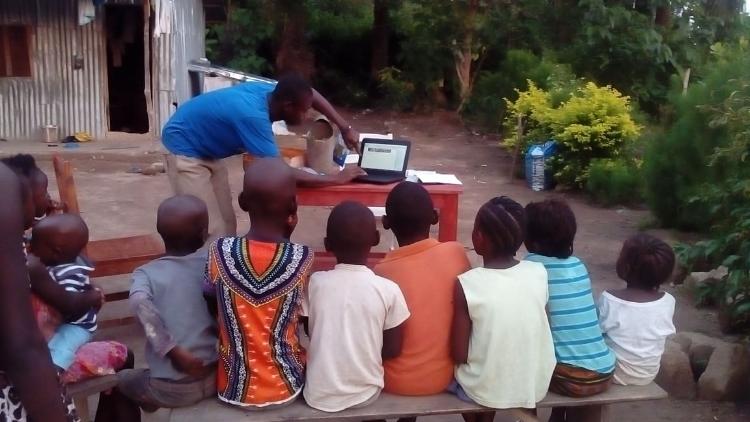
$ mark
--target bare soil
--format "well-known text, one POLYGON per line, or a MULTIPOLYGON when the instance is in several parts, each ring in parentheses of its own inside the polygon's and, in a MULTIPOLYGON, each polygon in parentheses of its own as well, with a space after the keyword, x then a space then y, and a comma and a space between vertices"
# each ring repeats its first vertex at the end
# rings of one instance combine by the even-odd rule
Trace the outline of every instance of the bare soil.
MULTIPOLYGON (((398 137, 409 139, 414 143, 409 168, 434 170, 455 174, 463 181, 465 189, 459 211, 459 240, 465 245, 474 265, 480 264, 478 257, 472 252, 470 235, 475 213, 484 202, 494 196, 507 195, 523 204, 553 196, 560 196, 568 200, 577 215, 578 227, 575 252, 588 266, 597 296, 602 290, 622 285, 613 270, 622 242, 651 219, 647 210, 621 207, 602 208, 578 194, 555 192, 532 192, 522 180, 509 178, 511 158, 496 139, 474 134, 467 130, 453 114, 410 115, 370 112, 351 113, 352 123, 362 132, 384 132, 389 129, 398 137)), ((102 141, 97 145, 83 145, 71 156, 76 169, 75 176, 82 213, 90 227, 93 238, 98 239, 155 232, 155 211, 160 201, 171 194, 166 175, 146 176, 127 172, 133 167, 140 167, 161 159, 160 153, 134 154, 101 144, 110 141, 102 141)), ((651 403, 613 405, 612 421, 750 421, 750 411, 731 404, 670 400, 651 403)), ((680 331, 698 331, 715 336, 721 336, 714 311, 695 308, 678 288, 665 287, 679 299, 675 322, 680 331)), ((302 209, 295 240, 321 248, 327 209, 302 209)), ((124 339, 140 356, 143 341, 136 326, 99 334, 124 339)), ((241 179, 241 161, 236 157, 228 160, 233 194, 239 194, 241 179)), ((50 192, 56 192, 50 159, 41 159, 41 166, 50 174, 50 192)), ((675 241, 681 235, 663 231, 653 231, 666 240, 675 241)), ((240 229, 247 229, 248 219, 237 207, 240 229)), ((458 417, 423 418, 438 421, 458 421, 458 417)), ((386 234, 386 245, 391 242, 386 234)))

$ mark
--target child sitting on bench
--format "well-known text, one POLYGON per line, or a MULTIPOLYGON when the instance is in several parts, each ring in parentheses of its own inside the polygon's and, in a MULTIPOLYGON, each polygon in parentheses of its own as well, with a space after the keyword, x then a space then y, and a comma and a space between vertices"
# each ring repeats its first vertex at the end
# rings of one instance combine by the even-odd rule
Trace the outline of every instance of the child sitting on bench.
POLYGON ((241 208, 248 213, 251 225, 249 232, 243 237, 226 237, 218 239, 210 245, 205 291, 208 301, 218 304, 219 348, 220 363, 217 378, 218 395, 221 401, 251 409, 265 409, 289 405, 299 396, 305 383, 305 357, 297 333, 305 287, 312 263, 313 253, 308 247, 290 242, 289 239, 297 223, 296 184, 292 171, 281 159, 256 159, 247 167, 239 200, 241 208))
POLYGON ((328 218, 325 247, 335 255, 338 263, 333 270, 314 273, 311 277, 308 290, 308 308, 310 340, 307 375, 307 385, 303 392, 308 406, 327 412, 336 412, 349 408, 366 406, 377 399, 384 385, 383 360, 398 356, 401 350, 403 323, 410 316, 403 295, 398 286, 390 280, 377 276, 365 266, 371 248, 379 243, 379 235, 372 212, 362 204, 355 202, 344 202, 335 207, 328 218))
POLYGON ((208 235, 208 212, 205 203, 196 197, 186 195, 172 197, 162 202, 157 211, 157 229, 165 244, 165 256, 140 267, 133 272, 129 301, 130 307, 143 327, 146 336, 145 357, 149 369, 131 369, 118 372, 118 387, 121 393, 137 403, 143 410, 152 411, 162 407, 173 408, 191 405, 216 394, 215 375, 217 357, 216 348, 216 323, 206 307, 202 292, 207 253, 202 247, 208 235))
MULTIPOLYGON (((615 355, 605 342, 600 328, 589 275, 585 264, 573 254, 573 244, 577 228, 575 216, 568 204, 561 200, 552 199, 528 204, 525 209, 528 221, 525 245, 530 253, 525 260, 542 263, 547 271, 549 293, 548 312, 557 361, 550 386, 550 391, 572 397, 584 397, 601 393, 609 388, 615 365, 615 355)), ((553 409, 551 421, 585 420, 580 409, 559 407, 553 409)))
MULTIPOLYGON (((483 258, 483 266, 461 274, 455 288, 452 336, 452 354, 457 366, 455 373, 456 381, 449 390, 463 400, 498 409, 533 408, 545 397, 556 362, 552 339, 545 309, 548 295, 547 274, 542 264, 528 261, 517 261, 515 256, 524 239, 526 220, 523 207, 508 197, 497 197, 484 204, 477 213, 472 238, 476 252, 483 258)), ((478 414, 463 415, 467 421, 493 421, 494 411, 478 414)))
POLYGON ((399 184, 389 193, 386 203, 386 214, 383 218, 383 227, 392 230, 400 247, 390 252, 374 269, 375 273, 396 283, 402 291, 411 315, 404 325, 403 347, 400 356, 384 362, 385 374, 385 392, 402 395, 430 395, 444 392, 453 379, 454 366, 450 353, 450 330, 452 318, 453 294, 457 277, 471 268, 463 246, 456 242, 441 243, 430 237, 430 227, 437 223, 437 215, 430 195, 421 184, 406 181, 399 184))
MULTIPOLYGON (((91 340, 92 334, 96 329, 97 313, 103 303, 103 294, 90 283, 89 274, 94 270, 80 256, 88 241, 88 229, 85 223, 77 214, 60 214, 47 217, 37 222, 33 229, 30 251, 46 268, 52 280, 67 291, 82 294, 81 298, 90 302, 89 310, 82 315, 70 316, 58 327, 48 343, 53 363, 63 370, 67 370, 73 362, 78 349, 91 340)), ((31 258, 29 262, 32 287, 35 291, 44 291, 44 284, 50 280, 44 272, 40 273, 35 260, 31 258)))
POLYGON ((675 298, 668 293, 660 291, 660 285, 670 277, 675 263, 675 257, 672 248, 661 240, 646 234, 638 234, 625 241, 618 259, 616 268, 618 277, 626 282, 626 288, 602 292, 599 302, 600 324, 607 343, 617 355, 617 361, 614 373, 614 383, 624 385, 648 385, 659 372, 661 356, 664 352, 666 338, 675 332, 673 317, 675 309, 675 298))

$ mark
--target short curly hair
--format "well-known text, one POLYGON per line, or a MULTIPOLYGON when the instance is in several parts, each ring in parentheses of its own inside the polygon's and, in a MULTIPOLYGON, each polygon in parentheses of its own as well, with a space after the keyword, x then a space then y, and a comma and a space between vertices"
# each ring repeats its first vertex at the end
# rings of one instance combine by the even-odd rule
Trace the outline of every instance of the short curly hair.
POLYGON ((0 160, 11 169, 18 174, 27 177, 31 177, 35 171, 38 171, 39 169, 33 156, 28 154, 17 154, 12 156, 6 157, 0 160))
POLYGON ((577 229, 577 225, 575 215, 567 202, 557 199, 550 199, 539 202, 533 202, 527 205, 525 209, 527 220, 527 230, 525 244, 529 252, 565 260, 573 254, 573 245, 577 229))
POLYGON ((630 286, 648 290, 657 290, 660 285, 669 279, 675 264, 675 255, 672 248, 661 240, 653 236, 641 233, 627 239, 624 243, 617 262, 617 275, 630 286))

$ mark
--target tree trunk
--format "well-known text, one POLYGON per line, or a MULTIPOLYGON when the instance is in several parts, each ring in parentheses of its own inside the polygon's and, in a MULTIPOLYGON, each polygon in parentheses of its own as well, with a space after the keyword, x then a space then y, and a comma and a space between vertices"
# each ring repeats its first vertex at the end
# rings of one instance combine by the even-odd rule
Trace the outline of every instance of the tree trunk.
POLYGON ((462 18, 461 26, 462 30, 461 38, 457 40, 457 44, 454 49, 454 57, 456 74, 459 84, 459 96, 460 100, 459 107, 459 111, 471 94, 472 86, 472 65, 474 58, 474 52, 475 20, 477 15, 479 4, 479 0, 468 0, 466 6, 464 13, 458 13, 462 18))
POLYGON ((307 42, 305 35, 307 23, 307 13, 304 3, 288 0, 277 2, 279 20, 277 24, 277 32, 278 46, 275 61, 276 75, 282 75, 288 73, 296 73, 309 80, 313 77, 315 66, 315 57, 307 42))
POLYGON ((672 17, 670 8, 667 6, 660 6, 656 8, 654 20, 656 25, 663 28, 668 28, 671 24, 671 19, 672 17))
POLYGON ((388 66, 389 56, 390 15, 389 17, 390 0, 373 0, 373 17, 371 63, 371 79, 373 83, 377 83, 378 77, 378 73, 383 69, 388 66))

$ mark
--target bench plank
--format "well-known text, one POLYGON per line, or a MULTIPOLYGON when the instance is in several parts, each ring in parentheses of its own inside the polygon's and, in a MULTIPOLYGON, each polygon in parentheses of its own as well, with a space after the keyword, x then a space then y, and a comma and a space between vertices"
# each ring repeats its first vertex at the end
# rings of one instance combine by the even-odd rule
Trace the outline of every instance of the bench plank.
MULTIPOLYGON (((398 396, 383 393, 374 404, 360 409, 350 409, 336 413, 328 413, 316 410, 306 406, 301 398, 287 407, 264 411, 248 410, 224 404, 215 399, 209 399, 190 407, 172 410, 171 421, 208 420, 215 422, 226 422, 242 420, 251 420, 255 422, 310 421, 345 421, 381 419, 390 419, 400 417, 443 415, 488 410, 482 406, 462 401, 454 395, 446 393, 432 396, 416 397, 398 396)), ((613 403, 665 399, 668 394, 654 383, 644 386, 612 386, 607 392, 587 398, 572 398, 550 393, 538 405, 539 409, 560 406, 576 407, 589 406, 602 406, 613 403)))

